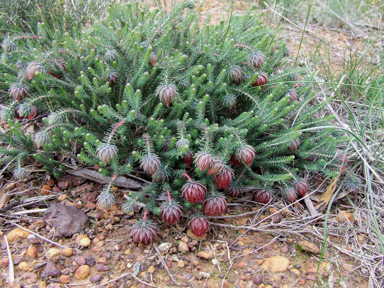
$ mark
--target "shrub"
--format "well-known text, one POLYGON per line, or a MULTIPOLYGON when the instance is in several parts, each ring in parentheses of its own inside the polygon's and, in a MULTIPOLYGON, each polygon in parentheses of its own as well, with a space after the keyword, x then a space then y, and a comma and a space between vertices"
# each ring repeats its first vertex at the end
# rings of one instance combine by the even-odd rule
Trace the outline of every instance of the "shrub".
MULTIPOLYGON (((106 207, 114 203, 111 185, 117 176, 137 170, 152 183, 140 191, 132 192, 122 208, 128 213, 136 202, 145 203, 145 210, 152 211, 172 224, 180 218, 180 209, 195 211, 192 227, 202 235, 206 232, 208 223, 200 211, 207 215, 222 215, 226 209, 226 195, 241 197, 244 187, 254 187, 258 199, 269 200, 280 191, 291 201, 297 197, 296 186, 303 195, 303 171, 333 175, 340 166, 339 157, 335 156, 336 142, 345 140, 320 127, 331 119, 320 114, 323 107, 332 99, 313 105, 314 94, 311 90, 312 76, 305 75, 305 70, 288 65, 289 53, 285 44, 276 39, 276 33, 266 28, 252 13, 253 6, 243 16, 233 15, 228 21, 213 25, 199 22, 194 12, 192 3, 186 2, 177 6, 168 14, 156 9, 151 11, 136 4, 110 6, 108 17, 89 28, 72 36, 66 34, 64 40, 46 38, 42 24, 38 37, 17 37, 6 39, 2 46, 11 45, 12 49, 4 49, 3 59, 4 79, 9 87, 8 109, 2 109, 2 118, 10 124, 10 134, 1 134, 3 165, 15 157, 15 165, 9 165, 18 180, 24 176, 20 171, 32 155, 51 173, 59 177, 65 170, 62 162, 69 158, 77 159, 79 164, 100 165, 99 173, 113 177, 98 198, 99 205, 106 207), (45 116, 41 128, 33 137, 24 134, 15 116, 28 117, 35 106, 45 116)), ((134 230, 137 239, 152 240, 153 223, 146 220, 134 230)))

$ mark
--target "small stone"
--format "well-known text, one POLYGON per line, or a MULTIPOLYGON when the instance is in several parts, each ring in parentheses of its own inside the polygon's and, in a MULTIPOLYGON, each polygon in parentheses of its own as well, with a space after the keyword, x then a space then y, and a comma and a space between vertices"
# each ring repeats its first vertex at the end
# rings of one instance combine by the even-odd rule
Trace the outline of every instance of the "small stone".
POLYGON ((47 253, 48 253, 48 258, 51 259, 59 257, 61 254, 60 250, 56 248, 50 248, 47 253))
POLYGON ((315 279, 315 275, 309 275, 305 278, 308 280, 314 281, 315 279))
POLYGON ((364 244, 365 240, 364 242, 364 237, 360 234, 358 235, 357 236, 358 241, 360 244, 364 244))
MULTIPOLYGON (((28 272, 25 273, 24 272, 22 276, 21 277, 22 282, 23 280, 23 284, 30 285, 37 282, 39 276, 34 273, 28 272)), ((0 282, 0 286, 3 287, 5 286, 1 283, 1 279, 0 282)), ((34 285, 31 286, 34 287, 34 285)))
POLYGON ((52 189, 53 188, 48 185, 44 185, 41 190, 40 193, 40 194, 45 195, 51 194, 52 189))
POLYGON ((285 243, 282 247, 282 251, 283 253, 287 253, 289 250, 288 244, 287 246, 285 243))
POLYGON ((61 190, 66 190, 68 188, 69 184, 69 182, 67 181, 59 181, 57 185, 61 190))
POLYGON ((191 263, 193 266, 198 266, 199 264, 200 263, 196 260, 192 260, 191 263))
POLYGON ((167 261, 166 264, 168 268, 172 268, 172 261, 167 261))
POLYGON ((341 210, 336 218, 336 220, 340 221, 341 222, 346 222, 348 221, 352 223, 354 222, 354 218, 353 214, 347 211, 343 210, 341 210))
POLYGON ((28 263, 26 262, 22 262, 18 265, 18 269, 22 271, 28 271, 29 269, 30 268, 28 263))
POLYGON ((206 251, 202 251, 200 252, 199 252, 197 256, 207 260, 213 259, 214 257, 212 253, 204 252, 206 251))
POLYGON ((226 288, 230 288, 231 286, 231 285, 225 278, 223 282, 223 287, 226 288))
POLYGON ((129 255, 131 253, 131 249, 128 249, 124 251, 125 256, 126 255, 129 255))
POLYGON ((78 256, 74 258, 74 260, 79 266, 87 264, 86 263, 86 261, 84 256, 78 256))
POLYGON ((203 278, 208 279, 210 277, 210 273, 203 272, 199 272, 199 275, 203 278))
POLYGON ((155 270, 155 267, 154 266, 150 266, 147 271, 148 272, 151 274, 153 274, 155 270))
POLYGON ((87 247, 90 246, 91 242, 87 235, 79 235, 76 240, 76 241, 79 245, 83 247, 87 247))
POLYGON ((100 263, 106 264, 108 262, 106 257, 102 256, 104 257, 100 257, 97 262, 100 263))
POLYGON ((37 258, 38 256, 38 249, 34 246, 30 246, 27 248, 27 252, 26 253, 28 257, 33 258, 37 258))
POLYGON ((298 285, 304 286, 306 284, 306 280, 302 278, 303 279, 300 279, 298 283, 300 284, 298 285))
POLYGON ((47 286, 46 281, 42 281, 41 283, 40 281, 39 288, 45 288, 47 286))
POLYGON ((96 263, 95 259, 93 257, 89 256, 90 257, 86 257, 86 264, 91 267, 93 267, 96 263))
POLYGON ((288 268, 289 264, 289 260, 285 257, 281 256, 272 256, 274 257, 267 258, 261 266, 264 270, 268 270, 274 273, 281 272, 285 272, 288 268))
POLYGON ((291 269, 290 271, 292 275, 293 275, 298 278, 299 278, 301 274, 299 270, 297 269, 291 269))
POLYGON ((259 274, 258 274, 252 279, 254 283, 254 284, 258 285, 262 283, 263 281, 263 276, 259 274))
POLYGON ((42 278, 49 277, 53 277, 57 276, 61 274, 61 272, 55 265, 52 261, 47 261, 47 263, 43 272, 41 276, 42 278))
POLYGON ((76 271, 74 276, 75 276, 76 279, 81 280, 85 279, 86 278, 90 275, 90 267, 87 265, 81 265, 76 271))
POLYGON ((16 183, 13 182, 8 184, 5 186, 5 189, 9 191, 15 188, 16 187, 16 183))
POLYGON ((113 225, 111 224, 109 224, 105 226, 105 229, 108 230, 113 230, 113 225))
POLYGON ((60 282, 62 282, 64 284, 68 284, 70 281, 70 277, 67 275, 61 275, 60 278, 60 282))
POLYGON ((12 243, 18 240, 19 239, 26 239, 30 233, 20 228, 16 228, 9 232, 9 234, 5 237, 7 237, 7 241, 10 243, 12 243))
POLYGON ((244 262, 240 262, 240 264, 239 262, 237 266, 240 268, 244 268, 245 267, 245 263, 244 262))
POLYGON ((109 271, 110 269, 109 267, 105 265, 100 263, 101 264, 97 264, 96 266, 96 270, 100 272, 109 271))
POLYGON ((186 242, 182 241, 180 241, 178 247, 178 251, 184 253, 189 252, 189 248, 186 242))
POLYGON ((59 202, 66 200, 67 199, 67 195, 61 195, 58 197, 58 201, 61 201, 59 202))
POLYGON ((0 268, 7 267, 8 267, 9 264, 8 257, 4 257, 6 258, 0 259, 0 268))
POLYGON ((22 262, 25 262, 25 258, 21 256, 17 256, 14 260, 13 258, 13 263, 14 265, 18 265, 22 262))
POLYGON ((67 257, 69 257, 73 255, 73 250, 70 248, 64 248, 61 252, 62 256, 67 257))
POLYGON ((61 189, 59 187, 55 186, 52 188, 52 192, 56 193, 60 193, 61 191, 61 189))
POLYGON ((318 254, 321 252, 317 245, 311 242, 304 240, 302 241, 298 241, 297 244, 303 249, 301 250, 307 251, 311 253, 318 254))
POLYGON ((35 244, 40 244, 41 242, 41 240, 34 235, 33 234, 29 234, 31 235, 28 235, 27 240, 30 242, 28 243, 35 244))
POLYGON ((100 273, 93 275, 90 279, 89 281, 92 283, 95 283, 101 281, 101 280, 103 277, 104 276, 100 273))
POLYGON ((178 263, 178 267, 183 268, 185 265, 183 260, 179 260, 178 263))
POLYGON ((188 237, 184 236, 181 240, 186 243, 190 242, 189 241, 188 237))

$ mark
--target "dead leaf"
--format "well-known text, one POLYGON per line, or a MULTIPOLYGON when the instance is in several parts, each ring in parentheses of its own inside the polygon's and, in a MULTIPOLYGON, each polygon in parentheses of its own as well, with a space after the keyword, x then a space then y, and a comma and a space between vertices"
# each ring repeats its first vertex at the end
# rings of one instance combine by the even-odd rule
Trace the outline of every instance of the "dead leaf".
POLYGON ((335 177, 328 186, 325 193, 321 196, 320 200, 316 206, 315 207, 316 211, 319 213, 323 213, 328 205, 329 202, 336 188, 339 178, 340 177, 335 177))

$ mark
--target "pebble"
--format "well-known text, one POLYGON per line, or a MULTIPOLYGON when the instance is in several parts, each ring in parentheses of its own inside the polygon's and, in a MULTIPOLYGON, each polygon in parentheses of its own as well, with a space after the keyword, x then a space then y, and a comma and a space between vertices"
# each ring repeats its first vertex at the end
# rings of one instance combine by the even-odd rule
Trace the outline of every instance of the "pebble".
POLYGON ((178 251, 184 253, 182 252, 186 253, 184 252, 189 252, 189 248, 186 242, 182 241, 180 241, 178 247, 178 251))
POLYGON ((63 201, 67 199, 67 195, 60 195, 59 197, 58 195, 58 199, 57 197, 58 201, 61 201, 59 202, 63 201))
POLYGON ((84 247, 86 247, 90 246, 91 242, 87 235, 79 235, 77 238, 76 242, 81 246, 84 247))
POLYGON ((155 267, 154 266, 150 266, 147 271, 148 272, 151 274, 153 274, 155 270, 155 267))
POLYGON ((66 248, 61 251, 62 256, 69 257, 73 255, 73 250, 70 248, 66 248))
POLYGON ((74 276, 75 276, 76 279, 81 280, 85 279, 86 278, 90 275, 90 267, 87 265, 81 265, 76 271, 74 276))
POLYGON ((252 279, 254 283, 254 284, 258 285, 262 283, 263 281, 263 276, 259 274, 258 274, 252 279))
POLYGON ((106 264, 107 262, 107 258, 103 256, 104 257, 100 257, 97 262, 100 263, 106 264))
POLYGON ((274 273, 281 272, 285 272, 288 268, 289 264, 289 260, 285 257, 281 256, 273 256, 275 257, 271 257, 267 258, 261 266, 264 270, 268 270, 274 273))
POLYGON ((304 286, 306 284, 306 280, 304 279, 300 279, 298 283, 300 283, 298 284, 304 286))
POLYGON ((93 267, 96 263, 95 259, 93 257, 89 256, 87 257, 86 258, 86 264, 91 267, 93 267))
POLYGON ((209 253, 204 251, 200 251, 197 256, 207 260, 213 259, 214 257, 212 253, 209 253))
POLYGON ((167 261, 166 265, 167 265, 168 268, 172 268, 172 262, 171 261, 167 261))
POLYGON ((22 262, 18 265, 18 269, 22 271, 28 271, 29 269, 30 268, 28 263, 26 262, 22 262))
POLYGON ((186 243, 190 242, 189 241, 188 237, 184 236, 181 240, 186 243))
POLYGON ((14 260, 13 258, 13 264, 15 265, 19 265, 20 263, 25 261, 25 258, 21 256, 17 256, 14 260))
POLYGON ((92 283, 95 283, 101 281, 101 280, 103 277, 104 276, 100 273, 93 275, 90 279, 89 281, 92 283))
POLYGON ((179 260, 178 263, 178 267, 183 268, 185 265, 183 260, 179 260))
POLYGON ((64 284, 68 284, 70 281, 70 277, 67 275, 61 275, 60 278, 60 282, 62 282, 64 284))
POLYGON ((10 243, 12 243, 18 240, 19 239, 26 239, 30 233, 20 228, 16 228, 9 232, 9 234, 5 237, 7 237, 7 241, 10 243))
POLYGON ((52 187, 51 187, 48 185, 44 185, 41 190, 40 193, 40 194, 45 195, 51 194, 49 193, 52 191, 52 187))
POLYGON ((105 229, 108 230, 113 230, 113 225, 111 224, 109 224, 105 226, 105 229))
POLYGON ((53 277, 57 276, 61 274, 61 272, 52 261, 47 261, 47 263, 43 272, 41 276, 42 278, 47 277, 53 277))
POLYGON ((100 263, 101 264, 97 264, 96 266, 96 270, 100 272, 105 271, 109 271, 110 269, 109 267, 105 265, 100 263))
POLYGON ((86 264, 86 260, 84 256, 78 256, 74 258, 74 260, 79 266, 84 265, 86 264))
POLYGON ((302 241, 298 241, 297 244, 303 249, 301 250, 307 251, 311 253, 318 254, 321 252, 317 245, 311 242, 304 240, 302 241))
POLYGON ((56 248, 50 248, 47 253, 48 253, 48 258, 51 259, 59 257, 61 254, 60 250, 56 248))
POLYGON ((40 244, 41 242, 41 240, 34 235, 32 234, 31 234, 27 236, 27 241, 28 239, 29 243, 34 244, 40 244))
POLYGON ((297 269, 292 269, 290 270, 291 274, 292 274, 296 277, 298 277, 296 278, 300 277, 301 274, 299 270, 297 269))

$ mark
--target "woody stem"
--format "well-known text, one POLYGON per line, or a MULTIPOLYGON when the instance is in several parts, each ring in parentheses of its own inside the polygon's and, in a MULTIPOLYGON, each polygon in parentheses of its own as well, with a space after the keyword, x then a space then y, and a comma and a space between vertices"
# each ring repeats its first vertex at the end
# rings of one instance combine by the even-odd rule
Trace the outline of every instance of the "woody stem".
POLYGON ((148 212, 147 208, 144 213, 143 219, 144 223, 146 221, 146 217, 148 212))

